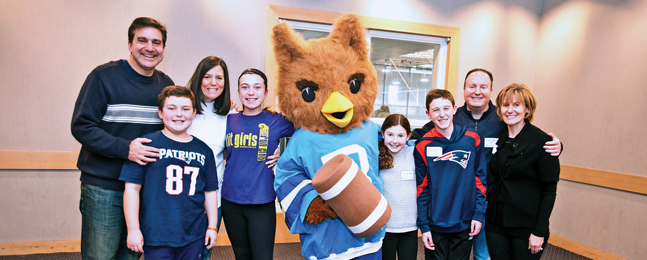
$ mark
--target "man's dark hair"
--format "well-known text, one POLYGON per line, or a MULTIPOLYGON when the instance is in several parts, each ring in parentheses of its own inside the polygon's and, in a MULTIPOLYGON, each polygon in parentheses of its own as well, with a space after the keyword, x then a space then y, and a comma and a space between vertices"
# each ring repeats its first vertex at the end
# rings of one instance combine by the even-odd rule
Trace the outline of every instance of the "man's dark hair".
POLYGON ((163 45, 165 47, 166 42, 167 38, 167 32, 166 27, 153 18, 145 17, 138 17, 133 21, 128 30, 128 37, 129 43, 132 43, 134 38, 135 32, 137 29, 149 27, 157 29, 161 32, 163 45))
POLYGON ((475 72, 480 72, 478 71, 485 73, 489 76, 491 82, 490 86, 492 89, 493 85, 493 77, 492 73, 485 69, 481 68, 476 68, 471 70, 466 74, 464 82, 464 88, 466 85, 466 80, 469 76, 471 74, 475 72))

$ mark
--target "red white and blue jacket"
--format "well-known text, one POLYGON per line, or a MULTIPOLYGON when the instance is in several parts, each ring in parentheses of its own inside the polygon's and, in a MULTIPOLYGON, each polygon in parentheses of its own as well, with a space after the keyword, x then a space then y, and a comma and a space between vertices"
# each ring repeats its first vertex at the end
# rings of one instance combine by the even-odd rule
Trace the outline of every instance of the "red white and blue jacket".
POLYGON ((479 135, 471 131, 467 131, 466 127, 454 125, 454 131, 449 139, 441 134, 434 128, 416 141, 414 153, 416 168, 417 199, 418 215, 417 224, 422 233, 429 231, 440 233, 454 233, 463 231, 470 228, 472 219, 483 223, 486 209, 486 179, 487 163, 485 151, 479 135))

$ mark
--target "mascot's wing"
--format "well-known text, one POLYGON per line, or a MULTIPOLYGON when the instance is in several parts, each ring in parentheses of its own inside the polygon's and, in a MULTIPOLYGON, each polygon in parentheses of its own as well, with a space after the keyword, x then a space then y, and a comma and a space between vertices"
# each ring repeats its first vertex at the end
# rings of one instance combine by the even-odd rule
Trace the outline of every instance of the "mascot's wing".
POLYGON ((297 153, 289 152, 293 149, 287 149, 276 164, 276 173, 274 187, 282 209, 283 210, 286 224, 293 234, 305 233, 307 228, 304 222, 307 210, 311 202, 318 196, 311 183, 311 178, 307 175, 305 171, 296 161, 300 159, 294 155, 297 153))

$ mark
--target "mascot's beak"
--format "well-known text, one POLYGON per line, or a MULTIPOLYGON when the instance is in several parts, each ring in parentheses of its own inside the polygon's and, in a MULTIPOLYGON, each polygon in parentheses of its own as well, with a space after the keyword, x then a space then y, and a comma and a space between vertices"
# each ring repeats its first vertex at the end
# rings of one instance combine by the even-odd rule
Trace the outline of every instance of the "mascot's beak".
POLYGON ((353 109, 354 105, 351 101, 340 93, 335 90, 328 98, 323 106, 321 110, 322 113, 326 118, 328 120, 339 128, 343 128, 349 124, 353 116, 353 109))

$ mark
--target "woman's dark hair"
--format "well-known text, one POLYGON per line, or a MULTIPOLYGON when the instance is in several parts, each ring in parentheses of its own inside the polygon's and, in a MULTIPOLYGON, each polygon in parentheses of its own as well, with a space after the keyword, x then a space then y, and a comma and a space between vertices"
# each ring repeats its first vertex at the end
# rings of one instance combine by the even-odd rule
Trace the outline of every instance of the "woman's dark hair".
POLYGON ((228 69, 224 60, 215 56, 209 56, 200 61, 195 71, 188 82, 187 87, 194 93, 196 106, 195 107, 197 114, 203 114, 202 107, 200 104, 204 104, 203 97, 204 99, 204 94, 202 91, 202 81, 206 73, 213 68, 217 66, 221 67, 223 71, 224 82, 223 91, 214 101, 213 112, 219 115, 227 115, 230 109, 231 103, 228 69))
MULTIPOLYGON (((383 135, 387 129, 391 127, 400 125, 406 130, 407 135, 411 134, 411 129, 410 124, 408 120, 404 115, 398 114, 392 114, 386 117, 382 125, 381 130, 383 135)), ((379 170, 393 168, 393 155, 389 151, 384 142, 384 138, 378 141, 379 153, 379 170)))

